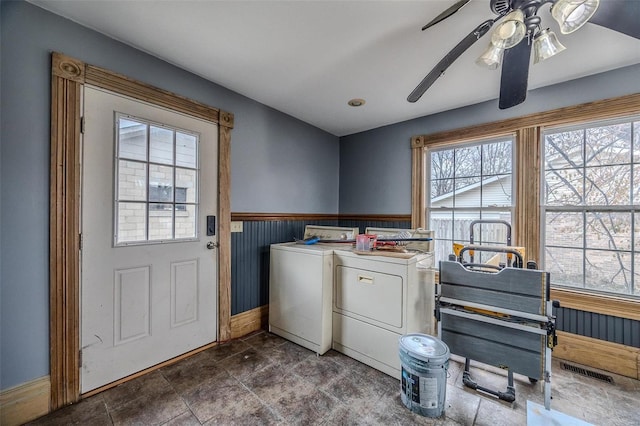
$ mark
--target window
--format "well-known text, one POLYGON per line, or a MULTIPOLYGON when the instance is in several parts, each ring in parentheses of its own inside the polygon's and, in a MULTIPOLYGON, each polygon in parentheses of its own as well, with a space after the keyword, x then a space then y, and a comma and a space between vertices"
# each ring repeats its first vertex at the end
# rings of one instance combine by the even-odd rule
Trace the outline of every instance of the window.
POLYGON ((115 185, 117 189, 115 201, 115 245, 122 245, 190 239, 197 238, 198 189, 198 136, 193 133, 121 114, 116 114, 117 136, 115 185))
POLYGON ((553 284, 615 294, 640 296, 640 117, 620 121, 591 123, 578 127, 552 129, 544 132, 543 227, 544 267, 551 273, 553 284))
MULTIPOLYGON (((512 244, 526 248, 526 260, 535 261, 540 269, 551 271, 551 297, 566 308, 636 320, 640 320, 640 211, 640 94, 634 94, 617 98, 598 101, 463 128, 412 136, 411 141, 412 154, 411 209, 412 227, 430 228, 434 226, 430 218, 431 176, 431 153, 439 150, 463 147, 458 141, 482 141, 497 140, 507 134, 514 134, 513 187, 512 244), (545 160, 547 136, 556 135, 556 139, 570 132, 582 134, 577 148, 565 140, 565 146, 556 141, 560 148, 553 159, 545 160), (611 131, 616 125, 627 134, 608 150, 592 146, 590 141, 598 138, 597 132, 611 131), (581 253, 576 269, 568 261, 552 266, 547 247, 555 250, 560 259, 573 250, 581 253), (572 220, 583 229, 578 237, 565 235, 567 220, 572 220), (608 254, 613 261, 606 265, 594 265, 592 257, 608 254), (603 212, 612 221, 606 228, 591 219, 602 219, 603 212), (561 178, 575 184, 580 175, 584 176, 582 186, 561 185, 561 178), (595 275, 608 271, 609 278, 600 279, 600 290, 595 275), (593 175, 600 176, 600 187, 590 184, 593 175), (579 190, 584 202, 577 203, 575 189, 579 190), (616 159, 626 151, 629 155, 627 160, 616 159), (622 181, 628 182, 627 190, 619 186, 622 181), (627 201, 617 199, 622 191, 627 201), (575 163, 576 154, 582 163, 575 163), (567 280, 569 272, 574 278, 567 280)), ((448 241, 438 256, 447 256, 451 249, 448 241)))
MULTIPOLYGON (((435 261, 446 260, 453 251, 453 242, 467 244, 470 240, 470 223, 475 220, 498 220, 511 222, 514 203, 512 186, 513 137, 502 137, 496 139, 474 142, 470 144, 451 146, 427 151, 428 180, 425 186, 431 190, 428 199, 429 224, 428 228, 435 231, 435 261)), ((474 227, 474 242, 495 245, 506 244, 506 227, 501 224, 481 224, 474 227)), ((488 253, 479 253, 478 262, 486 257, 488 253)))

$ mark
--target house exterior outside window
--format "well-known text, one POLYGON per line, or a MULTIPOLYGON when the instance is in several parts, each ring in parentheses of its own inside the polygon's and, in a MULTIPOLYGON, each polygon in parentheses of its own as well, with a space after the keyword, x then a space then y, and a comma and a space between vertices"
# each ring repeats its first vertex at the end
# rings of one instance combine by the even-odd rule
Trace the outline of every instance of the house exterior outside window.
MULTIPOLYGON (((499 220, 511 223, 514 204, 512 171, 513 173, 513 137, 501 137, 486 140, 454 145, 428 150, 426 163, 428 168, 426 187, 429 191, 428 200, 428 228, 435 231, 435 261, 446 260, 453 251, 453 243, 470 244, 470 226, 473 220, 499 220)), ((495 245, 506 245, 507 229, 503 224, 479 224, 474 227, 474 242, 495 245)), ((480 261, 487 257, 488 253, 479 253, 475 260, 480 261)))
POLYGON ((117 137, 115 167, 114 242, 116 246, 122 245, 165 242, 194 239, 197 237, 198 183, 198 135, 162 124, 120 114, 116 114, 117 137))

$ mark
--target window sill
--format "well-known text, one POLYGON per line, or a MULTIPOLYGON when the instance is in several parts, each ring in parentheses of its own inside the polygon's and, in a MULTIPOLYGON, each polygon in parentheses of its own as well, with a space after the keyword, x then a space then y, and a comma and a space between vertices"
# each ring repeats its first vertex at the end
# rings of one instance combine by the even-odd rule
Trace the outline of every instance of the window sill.
POLYGON ((640 321, 640 300, 622 297, 607 295, 597 295, 570 289, 558 288, 551 288, 551 299, 559 301, 561 307, 608 315, 640 321))

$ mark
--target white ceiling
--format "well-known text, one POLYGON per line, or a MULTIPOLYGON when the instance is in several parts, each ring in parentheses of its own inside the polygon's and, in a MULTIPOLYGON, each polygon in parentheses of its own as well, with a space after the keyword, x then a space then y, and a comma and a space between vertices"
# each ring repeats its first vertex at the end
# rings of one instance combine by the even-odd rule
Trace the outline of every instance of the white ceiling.
MULTIPOLYGON (((420 28, 456 0, 403 1, 201 1, 182 0, 146 1, 68 0, 29 0, 35 4, 146 52, 221 85, 339 136, 349 134, 438 112, 497 98, 499 91, 500 72, 480 68, 473 63, 489 44, 488 34, 460 57, 416 104, 407 103, 406 97, 437 62, 454 46, 483 20, 494 17, 489 8, 489 0, 474 0, 450 18, 423 32, 420 28), (366 104, 359 108, 348 107, 347 101, 352 98, 365 98, 366 104)), ((633 64, 640 63, 640 40, 589 23, 574 34, 561 36, 545 5, 542 13, 543 25, 556 31, 567 50, 544 62, 531 67, 528 88, 536 88, 633 64)))

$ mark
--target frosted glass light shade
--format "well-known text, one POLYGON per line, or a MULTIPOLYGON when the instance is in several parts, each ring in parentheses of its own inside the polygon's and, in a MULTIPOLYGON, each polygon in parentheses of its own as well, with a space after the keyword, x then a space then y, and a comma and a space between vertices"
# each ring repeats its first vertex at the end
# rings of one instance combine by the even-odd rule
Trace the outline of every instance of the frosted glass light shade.
POLYGON ((498 68, 501 64, 502 59, 504 50, 497 47, 490 42, 489 45, 485 52, 479 57, 477 58, 476 63, 478 66, 485 67, 489 69, 494 70, 498 68))
POLYGON ((524 37, 526 33, 526 26, 524 23, 524 13, 518 9, 511 12, 505 16, 501 23, 496 26, 492 34, 491 42, 495 47, 502 49, 508 49, 518 44, 524 37))
POLYGON ((583 26, 591 18, 598 8, 600 0, 559 0, 552 6, 551 11, 552 17, 557 21, 560 26, 561 33, 566 34, 572 33, 583 26))
POLYGON ((534 51, 534 64, 547 59, 557 54, 566 49, 558 40, 554 32, 548 29, 545 29, 535 38, 533 47, 534 51))

